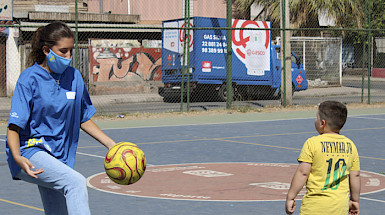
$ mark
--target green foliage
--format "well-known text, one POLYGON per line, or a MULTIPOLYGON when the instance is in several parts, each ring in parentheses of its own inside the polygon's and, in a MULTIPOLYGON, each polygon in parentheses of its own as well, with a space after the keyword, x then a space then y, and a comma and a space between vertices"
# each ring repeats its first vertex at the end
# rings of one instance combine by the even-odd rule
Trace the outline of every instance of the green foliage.
MULTIPOLYGON (((368 45, 368 32, 362 29, 372 29, 372 37, 384 36, 385 32, 385 0, 288 0, 290 7, 290 22, 292 28, 316 28, 319 30, 300 30, 292 32, 294 36, 320 36, 322 31, 334 37, 343 37, 344 43, 368 45), (318 16, 320 10, 326 10, 330 16, 334 18, 336 26, 325 27, 325 30, 321 31, 319 24, 318 16), (370 18, 370 26, 367 24, 370 18), (371 12, 368 14, 369 8, 371 12), (340 29, 347 29, 345 31, 340 29)), ((276 0, 234 0, 235 7, 239 11, 249 10, 250 7, 254 2, 263 7, 263 11, 255 18, 261 20, 269 20, 274 28, 280 28, 280 1, 276 0)), ((381 61, 376 63, 382 64, 381 61)))
MULTIPOLYGON (((290 22, 292 28, 320 28, 318 17, 320 9, 329 12, 327 13, 335 19, 336 26, 327 28, 325 30, 332 28, 342 29, 343 28, 358 29, 363 28, 365 21, 364 19, 365 15, 365 1, 369 0, 288 0, 290 9, 290 22)), ((235 0, 235 5, 238 10, 247 10, 254 2, 263 7, 263 12, 258 15, 257 19, 264 17, 272 23, 272 27, 280 27, 280 1, 274 0, 235 0)), ((299 31, 295 34, 302 36, 319 36, 321 31, 320 30, 314 31, 299 31)), ((339 31, 329 31, 333 33, 344 37, 348 35, 348 33, 339 31)), ((381 3, 376 2, 376 4, 382 4, 383 8, 385 0, 381 0, 381 3)), ((356 34, 361 35, 358 31, 356 34)))

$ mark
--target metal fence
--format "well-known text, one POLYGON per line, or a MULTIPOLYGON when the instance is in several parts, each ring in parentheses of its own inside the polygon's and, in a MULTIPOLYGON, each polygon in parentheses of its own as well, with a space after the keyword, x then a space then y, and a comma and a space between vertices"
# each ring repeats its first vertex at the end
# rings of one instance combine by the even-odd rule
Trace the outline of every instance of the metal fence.
MULTIPOLYGON (((272 61, 260 58, 252 58, 240 60, 244 65, 233 61, 232 91, 230 95, 227 89, 226 65, 214 65, 214 60, 203 59, 215 55, 226 63, 226 26, 201 27, 196 23, 189 24, 182 19, 179 25, 163 26, 159 25, 123 24, 103 22, 83 23, 66 22, 78 35, 76 55, 72 63, 82 74, 93 101, 99 112, 103 114, 118 114, 144 112, 159 112, 225 109, 227 97, 232 94, 232 108, 243 109, 273 106, 282 107, 281 94, 286 92, 281 90, 281 64, 273 65, 272 61), (163 34, 167 31, 169 37, 175 36, 177 48, 181 49, 172 54, 166 54, 163 34), (258 78, 236 81, 243 68, 256 66, 270 68, 259 71, 250 69, 245 73, 258 78), (266 75, 274 70, 275 78, 272 82, 266 75), (199 71, 204 77, 202 81, 193 75, 199 71), (183 50, 187 43, 190 48, 189 55, 183 50), (200 32, 214 32, 200 38, 200 32), (176 63, 179 67, 173 67, 176 63)), ((321 28, 295 28, 287 30, 292 36, 290 44, 295 57, 292 57, 292 69, 297 66, 302 75, 293 72, 293 86, 292 105, 317 104, 326 98, 339 100, 346 103, 372 103, 385 101, 385 86, 383 81, 385 76, 385 29, 376 29, 367 25, 360 28, 327 27, 321 28)), ((47 24, 47 22, 26 22, 22 20, 9 25, 0 25, 11 29, 7 36, 0 37, 0 60, 7 63, 0 67, 0 79, 3 84, 0 90, 0 96, 12 97, 13 90, 18 76, 25 68, 26 58, 29 52, 32 33, 39 26, 47 24)), ((233 47, 233 55, 247 55, 252 43, 253 35, 263 31, 251 30, 250 25, 232 27, 233 32, 242 32, 241 38, 234 38, 238 34, 233 34, 233 40, 243 40, 239 53, 233 47)), ((268 28, 270 40, 268 46, 282 45, 280 38, 281 29, 275 27, 273 20, 268 28)), ((275 55, 280 61, 280 50, 273 48, 269 55, 275 55)), ((254 22, 250 20, 244 23, 254 22)))
POLYGON ((336 38, 328 37, 330 38, 312 37, 295 37, 291 39, 291 47, 292 51, 299 54, 303 59, 304 68, 306 72, 308 81, 311 87, 328 86, 341 86, 342 82, 342 38, 336 38))

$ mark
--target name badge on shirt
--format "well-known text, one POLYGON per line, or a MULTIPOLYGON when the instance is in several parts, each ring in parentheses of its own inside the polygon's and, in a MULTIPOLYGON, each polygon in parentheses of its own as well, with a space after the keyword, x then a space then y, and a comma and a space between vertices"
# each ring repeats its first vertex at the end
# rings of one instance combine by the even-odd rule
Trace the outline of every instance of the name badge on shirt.
POLYGON ((67 99, 75 99, 76 92, 66 92, 67 99))

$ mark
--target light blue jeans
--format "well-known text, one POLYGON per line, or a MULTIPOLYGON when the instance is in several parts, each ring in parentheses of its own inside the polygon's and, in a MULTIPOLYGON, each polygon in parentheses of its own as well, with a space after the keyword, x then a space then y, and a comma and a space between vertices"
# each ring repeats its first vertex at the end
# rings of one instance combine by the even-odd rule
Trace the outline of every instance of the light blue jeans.
POLYGON ((30 161, 37 170, 41 168, 45 171, 38 175, 38 180, 28 175, 23 170, 15 176, 18 178, 30 183, 37 184, 38 186, 46 215, 90 215, 90 212, 88 200, 88 195, 86 181, 85 177, 73 169, 63 163, 46 152, 41 151, 34 154, 30 159, 30 161))

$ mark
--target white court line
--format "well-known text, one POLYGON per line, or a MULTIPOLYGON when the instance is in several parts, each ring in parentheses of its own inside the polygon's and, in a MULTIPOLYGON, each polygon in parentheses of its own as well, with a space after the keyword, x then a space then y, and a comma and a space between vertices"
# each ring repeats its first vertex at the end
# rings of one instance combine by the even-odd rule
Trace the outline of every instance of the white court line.
POLYGON ((385 119, 381 118, 366 117, 357 116, 353 116, 350 118, 356 118, 367 119, 380 120, 385 120, 385 119))
MULTIPOLYGON (((280 119, 275 119, 257 120, 243 121, 223 122, 212 122, 214 123, 209 122, 207 123, 185 124, 165 125, 150 125, 146 126, 146 125, 133 127, 129 127, 109 128, 100 128, 103 130, 114 130, 123 129, 150 128, 169 127, 190 126, 211 125, 232 124, 240 123, 238 124, 244 123, 265 122, 272 122, 281 121, 294 120, 315 119, 315 117, 306 117, 302 118, 298 118, 280 119)), ((348 115, 348 118, 364 118, 371 119, 370 117, 363 117, 366 116, 370 116, 385 115, 385 114, 362 114, 360 115, 348 115)), ((385 120, 385 119, 375 118, 372 119, 382 120, 385 120)), ((1 135, 7 136, 6 135, 6 134, 0 134, 1 135)), ((6 141, 1 139, 0 139, 0 141, 6 141)), ((82 130, 79 132, 83 132, 82 130)))
MULTIPOLYGON (((223 122, 217 122, 197 123, 186 124, 180 123, 182 124, 166 125, 146 125, 133 127, 129 127, 109 128, 102 128, 102 130, 111 130, 126 129, 130 129, 151 128, 158 128, 169 127, 190 126, 211 125, 235 124, 262 122, 275 122, 279 121, 298 120, 315 119, 315 117, 302 117, 304 118, 298 117, 300 118, 277 119, 256 120, 245 121, 241 121, 223 122)), ((371 114, 351 115, 347 117, 349 118, 366 118, 363 116, 370 116, 385 115, 385 114, 380 113, 382 114, 371 114)), ((385 119, 375 118, 372 119, 384 120, 385 120, 385 119)), ((371 117, 367 117, 368 120, 371 117)))
POLYGON ((78 154, 88 156, 100 158, 104 158, 103 159, 106 157, 102 156, 89 154, 85 153, 77 152, 75 153, 78 154))
MULTIPOLYGON (((99 158, 100 158, 104 159, 106 157, 102 156, 96 155, 84 153, 78 152, 75 153, 78 154, 88 156, 99 158)), ((148 164, 145 165, 148 166, 152 166, 154 165, 148 164)))
POLYGON ((385 203, 385 201, 381 200, 368 198, 364 197, 360 197, 360 199, 366 199, 364 200, 374 201, 378 202, 385 203))

